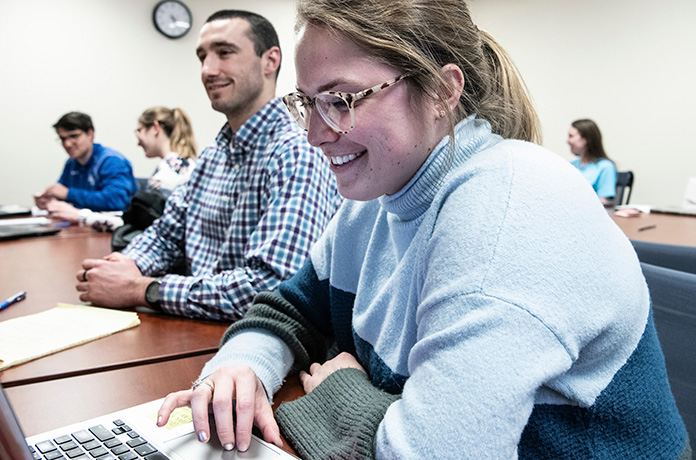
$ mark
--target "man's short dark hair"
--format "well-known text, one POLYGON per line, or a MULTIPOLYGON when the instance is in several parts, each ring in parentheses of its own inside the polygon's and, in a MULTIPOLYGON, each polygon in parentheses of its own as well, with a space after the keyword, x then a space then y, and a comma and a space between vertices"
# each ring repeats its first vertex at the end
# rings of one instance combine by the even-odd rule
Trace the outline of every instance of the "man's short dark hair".
MULTIPOLYGON (((280 49, 279 40, 275 29, 271 23, 264 17, 255 13, 243 10, 221 10, 212 14, 205 22, 208 23, 217 20, 231 19, 240 18, 246 20, 250 25, 250 38, 254 44, 254 51, 259 57, 266 51, 272 47, 276 46, 280 49)), ((280 70, 280 62, 276 72, 276 81, 280 70)))
POLYGON ((85 113, 77 112, 69 112, 61 117, 53 126, 54 130, 60 128, 66 131, 80 130, 86 132, 94 129, 91 117, 85 113))

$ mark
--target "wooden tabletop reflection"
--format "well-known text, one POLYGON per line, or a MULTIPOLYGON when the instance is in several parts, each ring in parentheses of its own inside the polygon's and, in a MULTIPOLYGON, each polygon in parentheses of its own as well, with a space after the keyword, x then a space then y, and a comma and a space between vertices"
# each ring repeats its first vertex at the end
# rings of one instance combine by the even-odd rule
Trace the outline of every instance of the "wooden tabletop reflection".
MULTIPOLYGON (((0 373, 0 381, 7 387, 78 375, 211 353, 217 350, 219 341, 228 324, 220 322, 193 320, 154 312, 140 307, 138 310, 141 324, 134 328, 8 369, 0 373)), ((84 258, 102 258, 110 253, 110 234, 97 232, 91 228, 77 227, 64 228, 58 235, 0 242, 0 299, 4 299, 20 291, 27 291, 26 299, 0 311, 0 321, 40 312, 54 307, 59 303, 81 304, 78 293, 75 289, 76 276, 84 258)))
POLYGON ((657 243, 696 246, 696 217, 685 215, 681 215, 661 213, 641 213, 636 217, 624 217, 616 216, 614 211, 608 211, 614 221, 630 239, 657 243))

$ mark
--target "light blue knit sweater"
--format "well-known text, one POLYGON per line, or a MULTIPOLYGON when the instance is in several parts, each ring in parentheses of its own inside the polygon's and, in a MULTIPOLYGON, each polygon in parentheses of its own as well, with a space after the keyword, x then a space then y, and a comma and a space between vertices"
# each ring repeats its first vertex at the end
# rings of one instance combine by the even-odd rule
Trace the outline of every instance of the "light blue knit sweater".
POLYGON ((369 202, 345 202, 316 246, 303 270, 272 294, 262 294, 244 320, 232 326, 223 340, 224 346, 201 374, 208 374, 221 365, 252 365, 271 394, 278 389, 291 366, 305 367, 326 352, 324 337, 357 356, 370 378, 355 370, 338 370, 306 397, 281 407, 276 414, 283 432, 305 458, 453 459, 568 458, 623 459, 627 458, 678 459, 684 452, 688 439, 669 389, 662 356, 651 319, 648 291, 632 246, 608 216, 588 183, 570 164, 536 145, 493 136, 487 122, 471 118, 457 125, 454 153, 445 138, 412 180, 397 194, 369 202))

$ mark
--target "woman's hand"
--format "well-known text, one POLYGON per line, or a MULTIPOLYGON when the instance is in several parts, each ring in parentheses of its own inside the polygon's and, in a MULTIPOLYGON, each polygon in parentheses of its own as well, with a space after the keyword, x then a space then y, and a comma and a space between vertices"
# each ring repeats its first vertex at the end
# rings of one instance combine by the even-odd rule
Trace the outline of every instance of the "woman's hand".
POLYGON ((282 448, 280 433, 265 391, 261 382, 250 367, 237 367, 235 368, 222 368, 204 379, 202 384, 197 385, 196 389, 185 390, 169 394, 165 399, 158 413, 157 425, 161 427, 166 424, 173 410, 179 407, 190 406, 192 410, 194 428, 200 441, 207 442, 210 438, 210 429, 208 419, 208 407, 212 403, 218 437, 225 450, 231 450, 236 446, 239 451, 246 451, 250 445, 253 424, 257 426, 263 434, 263 439, 282 448))
POLYGON ((309 373, 301 371, 299 376, 305 392, 309 393, 322 382, 331 374, 337 370, 344 368, 354 368, 365 372, 364 368, 360 365, 354 356, 346 352, 342 352, 334 358, 322 364, 316 363, 312 364, 309 369, 309 373))

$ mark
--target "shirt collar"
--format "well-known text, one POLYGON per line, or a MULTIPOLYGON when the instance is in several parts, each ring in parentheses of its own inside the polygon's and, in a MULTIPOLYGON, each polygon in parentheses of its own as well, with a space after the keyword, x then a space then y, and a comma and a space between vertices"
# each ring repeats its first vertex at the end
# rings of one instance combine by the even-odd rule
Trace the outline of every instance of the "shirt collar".
POLYGON ((275 126, 281 119, 289 117, 281 98, 277 97, 271 100, 265 105, 240 127, 237 132, 233 132, 228 123, 224 125, 218 134, 216 141, 218 146, 226 146, 228 156, 235 162, 240 161, 252 150, 261 143, 260 139, 273 131, 275 126))

